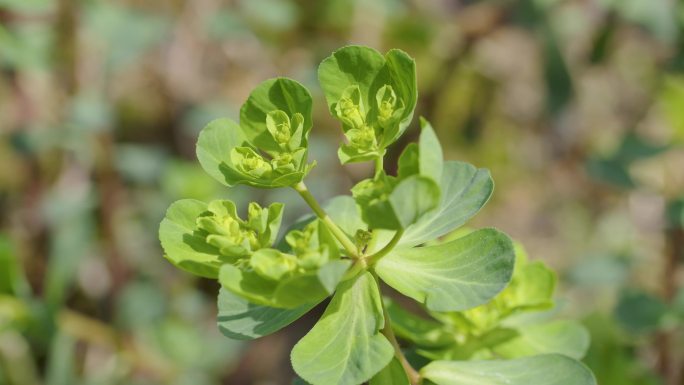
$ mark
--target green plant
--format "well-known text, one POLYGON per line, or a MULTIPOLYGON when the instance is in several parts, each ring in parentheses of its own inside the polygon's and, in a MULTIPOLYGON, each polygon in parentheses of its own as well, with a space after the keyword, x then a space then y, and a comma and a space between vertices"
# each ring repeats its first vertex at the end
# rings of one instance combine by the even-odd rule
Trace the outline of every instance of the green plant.
MULTIPOLYGON (((234 202, 222 200, 207 203, 195 200, 182 200, 172 204, 160 226, 160 239, 168 260, 180 268, 197 275, 217 279, 220 283, 218 324, 223 333, 231 338, 254 339, 280 330, 332 294, 325 313, 311 331, 296 344, 291 355, 293 367, 304 381, 314 384, 414 384, 430 381, 437 384, 594 384, 593 375, 579 362, 562 354, 537 355, 516 360, 463 360, 472 356, 433 356, 436 360, 416 371, 398 344, 379 286, 380 279, 435 314, 469 314, 484 306, 498 306, 497 297, 514 275, 514 246, 509 237, 494 228, 481 229, 445 242, 434 242, 464 224, 487 202, 494 188, 489 172, 462 162, 443 161, 440 144, 430 124, 422 118, 419 142, 408 145, 399 158, 397 176, 387 175, 383 169, 385 150, 401 136, 411 121, 417 100, 415 62, 404 52, 392 49, 384 56, 367 47, 351 46, 340 49, 321 63, 319 77, 331 114, 341 122, 347 141, 339 147, 338 157, 344 163, 375 161, 375 174, 352 187, 352 196, 340 196, 321 207, 303 182, 314 164, 307 161, 308 136, 312 127, 312 100, 308 90, 294 80, 279 78, 266 81, 254 90, 240 111, 240 125, 224 118, 211 122, 199 136, 196 154, 205 171, 227 187, 243 184, 261 188, 289 187, 297 191, 316 215, 296 225, 277 240, 284 205, 275 203, 266 208, 251 202, 246 217, 239 217, 234 202)), ((521 301, 534 301, 536 293, 520 292, 521 301)), ((541 278, 532 275, 530 281, 535 284, 541 278)))

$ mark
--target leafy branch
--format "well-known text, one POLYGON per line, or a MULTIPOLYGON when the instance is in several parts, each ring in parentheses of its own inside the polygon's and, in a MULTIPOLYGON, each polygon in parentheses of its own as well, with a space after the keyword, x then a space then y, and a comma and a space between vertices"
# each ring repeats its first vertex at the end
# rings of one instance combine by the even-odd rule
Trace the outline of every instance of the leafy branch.
POLYGON ((284 205, 277 202, 264 207, 252 201, 245 216, 238 215, 237 204, 226 199, 207 202, 186 199, 171 204, 158 232, 167 259, 178 267, 196 275, 217 279, 222 286, 219 296, 219 328, 227 337, 248 340, 268 335, 290 324, 327 298, 332 297, 322 317, 293 348, 291 358, 295 372, 305 381, 314 385, 401 384, 418 385, 424 378, 438 385, 477 383, 593 385, 593 376, 576 359, 556 354, 560 342, 551 338, 555 329, 519 329, 532 338, 544 337, 556 345, 527 358, 531 347, 520 341, 496 347, 512 354, 510 360, 476 360, 508 331, 498 323, 509 313, 523 309, 539 288, 519 290, 525 283, 544 283, 545 275, 525 268, 526 276, 515 279, 515 247, 507 235, 491 227, 449 237, 484 206, 494 190, 489 172, 462 162, 444 161, 440 143, 428 120, 420 119, 420 138, 406 147, 399 157, 396 176, 384 171, 384 155, 411 124, 417 100, 415 61, 402 50, 391 50, 384 55, 368 47, 349 46, 336 51, 320 64, 318 75, 331 115, 340 122, 346 141, 337 149, 340 163, 375 162, 374 175, 357 183, 350 192, 321 206, 304 183, 315 163, 308 160, 310 131, 312 127, 312 96, 302 84, 287 78, 268 79, 254 89, 241 108, 239 124, 226 118, 212 121, 199 134, 196 156, 206 172, 227 187, 244 184, 261 189, 293 187, 316 215, 279 235, 284 205), (421 305, 436 320, 419 320, 382 298, 380 281, 421 305), (412 344, 413 355, 405 355, 395 335, 412 344), (431 362, 426 365, 408 358, 418 355, 431 362), (467 346, 453 345, 453 341, 467 341, 467 346), (447 338, 435 342, 433 334, 447 338))

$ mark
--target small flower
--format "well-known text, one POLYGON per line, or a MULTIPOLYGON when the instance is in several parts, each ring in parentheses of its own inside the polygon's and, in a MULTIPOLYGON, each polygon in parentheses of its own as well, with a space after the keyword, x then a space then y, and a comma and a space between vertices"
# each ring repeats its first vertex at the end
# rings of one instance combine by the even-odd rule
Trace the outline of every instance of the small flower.
POLYGON ((302 143, 302 139, 304 119, 302 114, 296 113, 290 118, 283 110, 275 110, 268 113, 266 117, 266 127, 274 140, 283 151, 292 151, 300 147, 302 143))
POLYGON ((267 177, 272 173, 272 166, 259 154, 255 152, 252 148, 246 147, 235 147, 231 152, 231 162, 236 165, 239 171, 256 178, 267 177))
POLYGON ((394 90, 390 85, 385 85, 379 89, 376 95, 376 100, 378 107, 378 112, 377 121, 379 126, 384 129, 392 124, 403 109, 403 101, 398 100, 394 90), (398 103, 400 107, 396 107, 398 103))
POLYGON ((319 235, 319 225, 317 221, 313 221, 301 230, 294 230, 289 232, 286 236, 286 241, 298 259, 298 266, 304 270, 310 270, 318 268, 329 261, 329 254, 328 245, 320 242, 319 235))
POLYGON ((358 129, 365 125, 366 113, 362 102, 360 89, 356 84, 348 87, 344 90, 340 99, 335 107, 335 111, 338 118, 346 125, 354 129, 358 129))
POLYGON ((196 219, 197 228, 200 234, 205 237, 207 244, 216 247, 223 256, 237 259, 250 256, 254 251, 264 248, 270 247, 273 238, 269 227, 272 223, 280 220, 278 216, 271 215, 271 208, 263 208, 253 202, 249 205, 247 222, 237 216, 235 205, 231 201, 217 200, 211 202, 208 206, 208 210, 196 219))
POLYGON ((372 151, 377 149, 377 140, 375 130, 367 125, 363 125, 358 129, 351 129, 345 134, 348 139, 351 146, 356 148, 362 151, 372 151))

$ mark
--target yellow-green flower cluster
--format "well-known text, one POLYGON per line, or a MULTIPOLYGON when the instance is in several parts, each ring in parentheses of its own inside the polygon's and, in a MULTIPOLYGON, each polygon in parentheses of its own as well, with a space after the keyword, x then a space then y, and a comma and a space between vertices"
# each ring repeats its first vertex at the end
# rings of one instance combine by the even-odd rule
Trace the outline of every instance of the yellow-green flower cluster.
POLYGON ((304 117, 299 113, 295 113, 291 117, 281 110, 275 110, 268 113, 266 117, 266 128, 276 146, 270 149, 264 149, 263 155, 249 147, 236 147, 231 150, 231 161, 240 172, 256 178, 274 178, 301 170, 307 150, 303 147, 304 117))
POLYGON ((208 210, 196 219, 197 230, 200 235, 205 237, 206 243, 218 249, 221 255, 231 262, 236 262, 243 258, 248 257, 260 249, 270 247, 275 239, 282 215, 282 204, 273 204, 268 208, 264 208, 253 202, 249 204, 247 220, 243 220, 237 215, 236 208, 233 202, 224 200, 217 200, 209 203, 208 210))
POLYGON ((391 85, 384 85, 377 91, 374 99, 376 104, 367 110, 364 104, 359 85, 352 85, 345 89, 335 107, 335 114, 342 122, 346 128, 345 133, 351 147, 362 153, 378 151, 384 131, 392 125, 397 123, 403 110, 403 102, 397 98, 396 94, 391 85))
POLYGON ((275 281, 316 270, 329 261, 330 257, 330 246, 320 241, 321 237, 320 231, 326 231, 319 228, 319 221, 314 221, 301 230, 294 230, 289 232, 286 237, 286 241, 291 249, 291 253, 285 253, 275 249, 262 249, 253 254, 249 261, 251 268, 263 278, 275 281))

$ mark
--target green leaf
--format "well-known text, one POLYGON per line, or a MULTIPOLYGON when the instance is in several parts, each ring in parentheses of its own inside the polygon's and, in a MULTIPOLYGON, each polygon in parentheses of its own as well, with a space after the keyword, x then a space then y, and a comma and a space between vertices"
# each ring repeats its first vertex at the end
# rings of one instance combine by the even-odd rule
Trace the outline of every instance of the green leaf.
POLYGON ((318 73, 319 81, 324 91, 331 114, 341 121, 351 145, 344 145, 340 148, 339 155, 342 163, 365 161, 382 155, 385 148, 395 141, 406 129, 412 118, 417 98, 415 63, 407 54, 399 50, 390 50, 384 57, 374 49, 360 46, 347 46, 336 51, 321 63, 318 73), (359 140, 361 131, 363 139, 359 140))
POLYGON ((383 369, 377 374, 369 381, 369 385, 411 385, 406 373, 400 362, 394 357, 387 366, 383 369))
POLYGON ((595 385, 596 381, 591 371, 579 362, 568 357, 558 354, 548 354, 509 360, 475 361, 435 361, 424 367, 421 371, 424 377, 438 385, 576 385, 595 385))
POLYGON ((409 341, 421 347, 435 348, 448 346, 454 342, 454 336, 443 325, 436 321, 421 317, 407 311, 393 301, 385 297, 384 301, 387 307, 387 311, 392 323, 393 330, 398 337, 409 341))
POLYGON ((510 239, 504 234, 494 229, 482 229, 450 242, 434 246, 405 249, 396 249, 379 261, 376 270, 383 280, 401 293, 427 305, 431 311, 455 311, 468 309, 486 303, 499 293, 510 281, 514 265, 514 250, 510 239))
POLYGON ((397 183, 395 178, 389 177, 382 173, 379 177, 362 181, 353 188, 352 192, 356 201, 361 209, 363 219, 370 229, 382 229, 397 230, 405 228, 414 223, 437 206, 440 196, 440 191, 438 186, 432 179, 418 175, 413 175, 397 183))
POLYGON ((207 204, 198 200, 185 199, 173 203, 168 209, 165 217, 160 224, 159 237, 166 259, 176 266, 195 275, 211 278, 217 278, 221 263, 218 249, 206 243, 205 237, 199 235, 195 232, 196 226, 196 218, 207 210, 207 204))
MULTIPOLYGON (((267 114, 279 110, 291 119, 298 113, 303 117, 303 131, 292 136, 297 136, 301 139, 295 143, 297 147, 308 147, 308 137, 312 124, 311 112, 312 108, 312 99, 308 90, 301 84, 291 79, 283 78, 275 78, 264 81, 253 90, 240 110, 240 123, 247 141, 257 148, 267 151, 279 151, 281 148, 267 128, 267 114)), ((290 123, 294 132, 296 124, 290 123)))
POLYGON ((343 195, 335 197, 326 202, 324 208, 326 212, 341 229, 349 236, 354 237, 358 230, 366 230, 367 226, 363 221, 359 210, 354 199, 350 196, 343 195))
POLYGON ((296 308, 304 305, 319 302, 333 292, 349 266, 349 261, 344 260, 332 260, 317 270, 302 272, 298 270, 293 274, 278 280, 271 279, 253 270, 243 270, 230 264, 225 264, 220 268, 219 281, 223 287, 244 298, 256 304, 272 307, 290 309, 296 308))
POLYGON ((289 159, 288 164, 293 162, 299 166, 294 168, 281 167, 275 158, 271 163, 260 153, 250 145, 242 128, 234 122, 228 119, 218 119, 209 123, 201 132, 198 139, 196 151, 198 160, 206 172, 215 179, 226 186, 230 187, 240 184, 246 184, 254 187, 267 188, 273 188, 290 186, 301 181, 314 165, 306 165, 305 149, 293 155, 295 160, 289 159))
POLYGON ((219 293, 218 300, 218 326, 220 331, 227 337, 240 340, 249 340, 259 338, 275 332, 288 325, 306 313, 317 304, 315 303, 306 304, 296 308, 290 309, 281 309, 255 304, 222 288, 219 293))
POLYGON ((392 359, 394 351, 392 345, 380 332, 385 323, 378 286, 370 273, 366 272, 342 283, 323 315, 310 332, 296 344, 291 354, 292 364, 297 374, 312 385, 327 385, 331 384, 348 385, 357 385, 367 381, 384 368, 392 359))
POLYGON ((497 328, 502 321, 506 321, 506 325, 514 327, 518 325, 507 317, 523 311, 537 311, 549 309, 553 306, 553 295, 556 284, 556 274, 540 261, 528 262, 524 251, 520 245, 515 244, 516 261, 512 279, 505 289, 491 301, 478 307, 456 314, 446 315, 456 320, 463 320, 467 322, 467 328, 473 330, 477 334, 497 328))
POLYGON ((367 106, 374 104, 374 100, 370 99, 388 79, 388 74, 384 71, 386 62, 384 57, 377 51, 369 47, 357 46, 347 46, 336 51, 330 56, 322 61, 318 70, 318 77, 331 113, 335 116, 335 106, 349 87, 358 86, 362 105, 367 106), (376 92, 372 92, 373 88, 376 92))
POLYGON ((555 272, 547 267, 543 262, 539 261, 529 262, 522 260, 518 260, 511 283, 501 294, 501 301, 510 311, 525 310, 543 310, 553 306, 553 294, 555 290, 557 278, 555 272))
POLYGON ((400 181, 389 196, 389 201, 397 218, 401 228, 405 228, 412 224, 417 222, 421 217, 439 205, 440 193, 439 187, 434 180, 419 175, 415 175, 400 181))
POLYGON ((440 182, 442 178, 443 164, 443 155, 440 143, 432 127, 428 121, 421 117, 420 121, 422 130, 420 136, 419 141, 417 145, 413 144, 408 146, 399 158, 398 176, 400 180, 416 174, 431 178, 436 182, 440 182))
POLYGON ((407 228, 401 240, 399 245, 408 246, 417 245, 440 237, 454 230, 462 225, 485 205, 492 193, 494 185, 488 170, 484 169, 478 169, 469 164, 462 162, 449 161, 444 163, 444 167, 440 184, 441 198, 439 205, 436 209, 422 218, 418 222, 407 228))
POLYGON ((517 328, 518 336, 492 349, 498 355, 504 358, 515 358, 550 353, 559 353, 578 360, 583 358, 589 348, 590 338, 588 331, 579 323, 571 320, 560 320, 547 323, 532 325, 528 325, 517 328))

